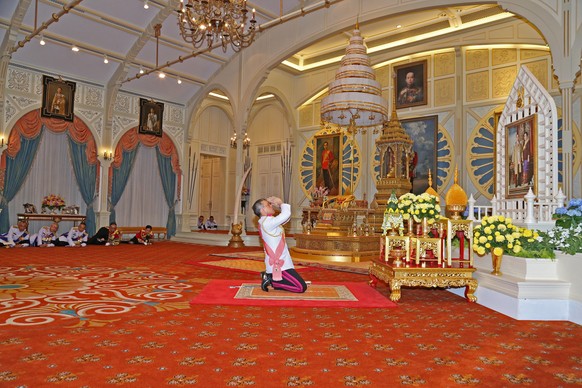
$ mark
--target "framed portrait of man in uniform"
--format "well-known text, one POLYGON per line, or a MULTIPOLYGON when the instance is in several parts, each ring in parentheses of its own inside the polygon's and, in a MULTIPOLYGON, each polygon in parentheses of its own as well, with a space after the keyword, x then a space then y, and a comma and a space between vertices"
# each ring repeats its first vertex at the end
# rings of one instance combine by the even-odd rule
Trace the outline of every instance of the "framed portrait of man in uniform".
POLYGON ((393 67, 396 75, 396 108, 398 109, 408 107, 427 105, 427 60, 426 60, 405 64, 393 67))
POLYGON ((43 74, 43 95, 41 111, 41 117, 59 118, 68 121, 74 121, 74 106, 76 82, 66 81, 59 77, 58 79, 43 74))
POLYGON ((157 101, 140 98, 140 120, 138 129, 138 133, 143 134, 148 134, 161 137, 163 132, 163 118, 164 104, 157 101))
POLYGON ((314 138, 315 152, 316 159, 314 165, 315 187, 327 187, 329 196, 342 195, 340 177, 341 167, 341 138, 340 134, 327 135, 317 136, 314 138))

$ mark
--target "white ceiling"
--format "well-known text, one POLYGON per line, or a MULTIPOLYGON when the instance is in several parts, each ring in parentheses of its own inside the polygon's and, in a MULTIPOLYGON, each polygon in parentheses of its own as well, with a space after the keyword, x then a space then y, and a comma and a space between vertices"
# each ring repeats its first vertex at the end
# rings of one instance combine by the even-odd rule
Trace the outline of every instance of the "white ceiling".
MULTIPOLYGON (((38 36, 12 54, 11 63, 41 70, 49 75, 106 86, 121 82, 121 90, 185 105, 201 88, 235 53, 230 49, 225 53, 220 49, 198 55, 164 69, 169 76, 165 79, 160 79, 154 74, 134 79, 140 68, 153 69, 156 64, 156 42, 153 31, 153 24, 161 23, 162 27, 159 47, 159 65, 189 56, 194 49, 180 38, 175 9, 179 8, 179 0, 148 0, 149 9, 144 9, 144 0, 83 0, 80 4, 49 26, 43 33, 47 45, 40 46, 38 36), (79 45, 80 51, 76 53, 70 49, 73 44, 79 45), (104 55, 108 56, 109 64, 103 63, 104 55), (179 76, 183 81, 180 86, 176 81, 179 76)), ((492 5, 475 5, 448 9, 429 9, 392 18, 387 16, 359 26, 369 47, 385 44, 393 37, 409 36, 445 21, 451 26, 462 24, 462 16, 500 10, 492 5)), ((35 0, 0 0, 0 39, 4 52, 10 50, 8 32, 12 30, 12 42, 21 40, 35 30, 35 0), (20 25, 17 17, 20 7, 25 7, 25 15, 20 25)), ((296 73, 327 64, 343 54, 351 31, 346 31, 315 42, 306 42, 306 47, 284 62, 295 66, 281 65, 281 68, 296 73)), ((320 0, 248 0, 248 6, 257 10, 257 18, 260 25, 307 5, 320 2, 320 0)), ((69 1, 55 0, 38 0, 37 27, 50 20, 52 14, 60 12, 69 1)), ((287 23, 301 23, 300 17, 287 23)), ((484 23, 493 22, 483 19, 484 23)))

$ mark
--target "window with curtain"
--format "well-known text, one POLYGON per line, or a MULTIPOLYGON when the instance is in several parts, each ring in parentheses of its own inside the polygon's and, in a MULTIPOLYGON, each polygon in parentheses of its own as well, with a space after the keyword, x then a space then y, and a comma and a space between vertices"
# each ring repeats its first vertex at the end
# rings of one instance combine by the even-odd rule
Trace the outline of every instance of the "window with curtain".
MULTIPOLYGON (((41 204, 43 197, 49 194, 58 194, 65 200, 67 206, 76 205, 80 207, 80 213, 85 215, 86 205, 82 198, 72 167, 68 144, 68 139, 66 133, 54 133, 49 130, 43 129, 42 137, 40 143, 39 148, 25 181, 19 191, 9 205, 9 209, 11 217, 10 224, 16 224, 17 213, 24 213, 23 203, 30 203, 36 206, 37 211, 41 212, 41 204)), ((45 221, 31 221, 29 227, 29 233, 36 233, 41 227, 51 222, 45 221)), ((73 226, 73 222, 60 222, 59 234, 67 231, 73 226)))
POLYGON ((135 163, 131 172, 125 189, 116 207, 116 221, 119 226, 144 226, 148 224, 155 226, 166 226, 169 208, 165 199, 156 154, 156 149, 152 147, 141 146, 137 153, 135 163))

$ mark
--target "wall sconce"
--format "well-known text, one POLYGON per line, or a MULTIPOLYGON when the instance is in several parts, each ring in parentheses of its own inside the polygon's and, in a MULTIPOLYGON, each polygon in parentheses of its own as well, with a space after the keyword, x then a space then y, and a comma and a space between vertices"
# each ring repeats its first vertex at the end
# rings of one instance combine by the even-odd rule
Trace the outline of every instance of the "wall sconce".
POLYGON ((103 156, 104 160, 109 161, 113 159, 113 154, 110 150, 110 152, 104 151, 104 152, 103 156))
POLYGON ((9 146, 9 142, 8 141, 3 138, 5 137, 1 137, 0 140, 0 147, 2 148, 7 147, 9 146))

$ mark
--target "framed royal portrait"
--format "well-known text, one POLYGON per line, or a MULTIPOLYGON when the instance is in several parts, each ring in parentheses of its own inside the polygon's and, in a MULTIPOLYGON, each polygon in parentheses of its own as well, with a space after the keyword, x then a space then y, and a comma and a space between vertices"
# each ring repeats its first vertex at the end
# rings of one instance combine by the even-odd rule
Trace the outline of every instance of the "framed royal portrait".
POLYGON ((537 150, 536 143, 537 135, 536 116, 535 114, 511 123, 505 126, 505 147, 506 167, 505 176, 506 198, 523 198, 531 188, 535 195, 537 192, 537 150))
POLYGON ((396 77, 396 86, 397 90, 396 95, 396 109, 416 106, 427 105, 427 60, 418 61, 418 62, 408 63, 403 65, 395 66, 394 70, 396 77))
POLYGON ((164 104, 157 101, 140 98, 140 118, 139 122, 138 133, 143 134, 148 134, 161 137, 163 132, 163 118, 164 104))
POLYGON ((410 163, 409 170, 409 175, 412 185, 412 191, 416 196, 423 193, 429 188, 429 170, 432 175, 432 188, 437 191, 436 177, 437 173, 437 146, 438 124, 438 116, 427 116, 425 117, 406 119, 400 120, 403 128, 413 141, 413 151, 414 155, 410 163))
POLYGON ((342 165, 342 160, 340 151, 342 148, 340 133, 325 135, 314 137, 315 155, 314 171, 315 183, 315 187, 326 187, 329 191, 328 196, 342 195, 340 176, 342 165))
POLYGON ((68 121, 74 121, 74 106, 76 82, 66 81, 61 78, 54 78, 43 74, 43 94, 41 110, 41 117, 59 118, 68 121))

